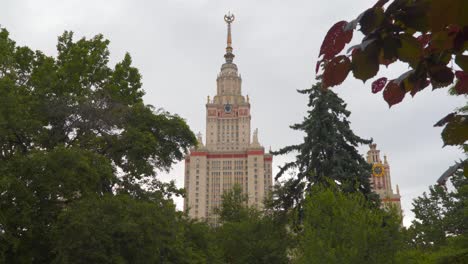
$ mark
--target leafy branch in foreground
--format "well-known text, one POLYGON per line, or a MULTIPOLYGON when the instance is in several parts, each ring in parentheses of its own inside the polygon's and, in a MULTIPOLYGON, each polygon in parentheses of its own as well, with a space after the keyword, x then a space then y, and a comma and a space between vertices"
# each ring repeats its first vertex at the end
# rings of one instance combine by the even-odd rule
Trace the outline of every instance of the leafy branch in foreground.
MULTIPOLYGON (((327 88, 341 84, 351 71, 355 78, 365 81, 376 76, 381 65, 387 66, 398 61, 408 64, 409 70, 403 73, 399 77, 392 79, 385 77, 378 78, 372 84, 372 92, 377 93, 383 90, 383 97, 390 107, 401 102, 408 92, 413 96, 431 84, 433 89, 437 89, 449 86, 455 82, 454 89, 457 95, 468 95, 468 56, 466 52, 468 48, 468 17, 465 12, 468 8, 468 1, 464 0, 391 0, 378 0, 374 6, 366 10, 355 19, 349 22, 345 21, 339 21, 330 28, 321 46, 320 53, 321 59, 317 62, 316 73, 322 68, 323 87, 327 88), (359 27, 359 31, 365 36, 360 43, 348 48, 346 54, 339 54, 353 38, 353 31, 359 27)), ((448 115, 438 123, 442 126, 446 125, 443 134, 444 145, 463 145, 468 139, 468 116, 460 112, 455 112, 448 115)))

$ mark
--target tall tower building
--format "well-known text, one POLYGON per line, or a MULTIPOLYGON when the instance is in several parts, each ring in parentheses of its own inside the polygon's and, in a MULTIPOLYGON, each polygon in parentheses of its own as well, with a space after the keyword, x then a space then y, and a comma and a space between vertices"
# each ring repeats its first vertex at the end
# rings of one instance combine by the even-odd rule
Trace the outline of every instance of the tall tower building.
POLYGON ((374 192, 378 194, 382 202, 382 207, 388 208, 391 206, 396 208, 402 216, 401 202, 401 198, 398 185, 396 185, 396 193, 393 192, 391 181, 390 168, 389 164, 385 155, 384 156, 383 163, 380 157, 380 150, 378 150, 376 144, 370 144, 370 149, 367 153, 367 162, 371 164, 372 166, 371 184, 374 192))
POLYGON ((249 97, 242 94, 241 86, 242 82, 237 66, 233 61, 234 57, 232 45, 231 25, 234 20, 234 15, 228 14, 223 18, 227 24, 227 43, 226 52, 224 56, 225 60, 216 79, 217 85, 216 95, 212 99, 208 96, 206 106, 206 140, 204 144, 201 133, 198 134, 198 146, 190 150, 190 154, 185 159, 185 187, 187 194, 184 203, 184 210, 188 210, 190 218, 204 218, 212 221, 216 221, 213 210, 221 205, 222 192, 230 191, 236 184, 240 186, 244 193, 248 195, 248 205, 260 207, 272 184, 272 155, 266 154, 264 148, 259 142, 257 128, 253 133, 251 141, 251 121, 249 97))

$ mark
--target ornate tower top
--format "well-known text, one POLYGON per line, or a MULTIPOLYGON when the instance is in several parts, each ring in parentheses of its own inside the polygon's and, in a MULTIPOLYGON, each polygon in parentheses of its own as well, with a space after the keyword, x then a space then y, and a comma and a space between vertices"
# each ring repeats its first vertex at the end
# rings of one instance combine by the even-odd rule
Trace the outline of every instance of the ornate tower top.
POLYGON ((381 163, 380 154, 380 150, 377 149, 377 145, 374 143, 373 143, 369 145, 369 150, 367 153, 367 162, 370 163, 381 163))
POLYGON ((232 63, 234 57, 235 57, 233 53, 232 52, 233 48, 232 47, 231 26, 231 23, 234 21, 235 17, 233 13, 232 15, 230 12, 224 16, 224 19, 227 24, 227 30, 228 28, 227 37, 227 42, 226 53, 224 56, 226 60, 226 63, 232 63))
POLYGON ((224 16, 224 19, 227 24, 227 40, 226 53, 224 54, 225 62, 221 66, 221 70, 217 77, 217 93, 211 103, 216 104, 221 104, 223 105, 228 104, 237 105, 245 103, 245 99, 241 92, 241 84, 242 80, 240 75, 238 71, 237 65, 233 62, 235 55, 231 52, 233 51, 232 44, 231 29, 231 25, 235 19, 235 15, 229 13, 224 16))

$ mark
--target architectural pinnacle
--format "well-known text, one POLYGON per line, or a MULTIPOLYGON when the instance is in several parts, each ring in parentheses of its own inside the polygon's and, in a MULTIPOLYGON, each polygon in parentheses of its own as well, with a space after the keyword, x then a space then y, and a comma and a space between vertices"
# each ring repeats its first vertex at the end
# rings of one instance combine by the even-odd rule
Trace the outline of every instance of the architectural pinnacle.
POLYGON ((256 128, 253 133, 253 137, 251 146, 252 145, 254 147, 259 147, 260 145, 258 138, 258 128, 256 128))
POLYGON ((233 53, 232 52, 233 48, 232 47, 231 26, 231 23, 234 21, 235 17, 233 13, 232 15, 230 12, 224 16, 224 19, 227 24, 228 28, 227 37, 227 42, 226 53, 224 56, 226 60, 226 63, 232 63, 234 57, 235 57, 233 53))
POLYGON ((202 148, 204 147, 203 143, 202 134, 200 131, 197 135, 197 140, 198 144, 197 146, 198 148, 202 148))

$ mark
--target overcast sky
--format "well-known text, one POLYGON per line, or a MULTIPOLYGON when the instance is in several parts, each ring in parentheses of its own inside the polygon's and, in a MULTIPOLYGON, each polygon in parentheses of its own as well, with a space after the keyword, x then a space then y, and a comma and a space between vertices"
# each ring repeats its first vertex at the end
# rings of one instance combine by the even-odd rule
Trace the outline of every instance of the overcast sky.
MULTIPOLYGON (((111 64, 121 60, 127 51, 132 55, 134 64, 143 76, 143 87, 146 91, 145 102, 184 117, 194 132, 205 132, 205 105, 207 95, 214 95, 216 90, 216 77, 224 58, 226 27, 222 17, 229 11, 235 13, 236 19, 232 28, 235 60, 243 79, 243 93, 250 96, 252 119, 252 128, 259 128, 259 140, 267 149, 271 146, 275 150, 284 146, 301 142, 303 135, 290 129, 289 125, 301 121, 306 111, 307 98, 297 93, 297 89, 310 88, 315 78, 314 69, 322 40, 331 25, 340 20, 352 20, 376 1, 370 0, 285 1, 203 0, 155 0, 151 1, 125 0, 58 0, 52 1, 29 0, 0 0, 0 24, 9 30, 11 38, 21 45, 44 51, 47 55, 56 55, 57 36, 65 30, 75 31, 75 39, 83 37, 90 38, 101 32, 110 42, 111 64)), ((456 160, 463 156, 460 150, 452 147, 442 148, 441 129, 432 127, 434 123, 451 111, 464 104, 466 98, 447 96, 447 88, 433 91, 429 88, 413 97, 407 96, 402 103, 389 109, 381 94, 375 95, 370 92, 370 80, 366 84, 349 77, 342 85, 334 89, 348 104, 348 108, 352 113, 350 120, 354 132, 364 138, 373 138, 382 152, 388 155, 393 185, 399 184, 406 225, 412 220, 411 205, 412 199, 422 194, 456 160)), ((175 179, 180 187, 183 183, 183 166, 181 162, 165 179, 175 179)), ((407 69, 403 64, 389 70, 383 69, 378 76, 396 77, 407 69)), ((274 167, 280 165, 289 157, 274 157, 274 167)), ((363 155, 368 150, 366 146, 359 149, 363 155)), ((362 39, 355 33, 355 41, 362 39)), ((177 200, 179 208, 182 201, 177 200)))

